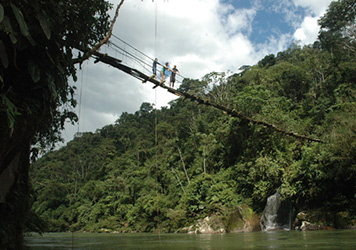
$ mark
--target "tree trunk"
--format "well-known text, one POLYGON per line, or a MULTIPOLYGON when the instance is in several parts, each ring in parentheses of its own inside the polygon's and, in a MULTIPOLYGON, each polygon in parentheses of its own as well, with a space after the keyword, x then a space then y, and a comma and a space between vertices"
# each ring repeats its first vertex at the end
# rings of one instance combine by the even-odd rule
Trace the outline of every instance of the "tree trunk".
POLYGON ((188 182, 188 184, 190 184, 190 180, 185 167, 184 159, 183 159, 181 151, 179 147, 177 147, 180 157, 184 171, 186 177, 188 182))
MULTIPOLYGON (((0 249, 23 249, 23 234, 27 219, 27 216, 30 209, 29 195, 30 191, 29 177, 30 157, 30 151, 31 143, 34 137, 34 125, 39 121, 23 114, 23 119, 16 124, 11 130, 5 122, 0 123, 0 179, 0 249)), ((0 121, 7 121, 7 116, 0 115, 0 121)))
POLYGON ((29 178, 28 174, 30 163, 29 161, 30 149, 29 143, 22 142, 25 144, 16 149, 16 147, 5 156, 1 155, 0 194, 0 249, 23 249, 23 234, 27 216, 30 209, 29 196, 29 178))

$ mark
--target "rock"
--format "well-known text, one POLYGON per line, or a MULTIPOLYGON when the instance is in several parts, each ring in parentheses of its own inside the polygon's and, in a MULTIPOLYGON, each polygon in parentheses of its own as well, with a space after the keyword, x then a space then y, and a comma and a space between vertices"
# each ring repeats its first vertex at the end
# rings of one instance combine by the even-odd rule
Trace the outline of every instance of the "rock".
POLYGON ((348 214, 323 211, 316 211, 311 210, 307 211, 302 211, 297 214, 294 223, 294 227, 300 230, 332 230, 336 228, 344 228, 344 226, 349 220, 348 214), (344 219, 347 218, 347 220, 344 219))
POLYGON ((319 230, 335 230, 335 228, 330 226, 320 225, 319 226, 319 230))
POLYGON ((259 218, 249 206, 245 204, 243 204, 225 214, 225 226, 227 232, 234 233, 244 232, 261 231, 260 225, 259 218))
POLYGON ((257 216, 249 206, 244 204, 230 210, 224 210, 224 213, 215 214, 201 219, 197 220, 195 224, 188 227, 182 228, 179 232, 183 233, 192 234, 206 234, 227 233, 225 232, 233 233, 244 232, 261 231, 260 224, 259 216, 257 216), (224 223, 222 222, 224 218, 224 223))
POLYGON ((185 227, 177 231, 177 233, 188 233, 189 231, 189 227, 185 227))
POLYGON ((229 227, 229 232, 233 233, 246 232, 261 231, 260 221, 259 217, 255 214, 251 208, 246 205, 241 205, 238 212, 237 210, 234 214, 230 215, 229 221, 231 224, 229 227))
POLYGON ((99 231, 101 233, 109 233, 112 231, 110 229, 104 228, 100 228, 99 231))
POLYGON ((181 231, 182 233, 193 234, 210 234, 221 233, 225 233, 226 231, 223 225, 218 217, 213 216, 211 217, 208 216, 203 219, 198 220, 195 225, 192 225, 188 227, 183 228, 181 231))
POLYGON ((320 226, 316 224, 313 224, 307 221, 303 221, 301 226, 300 229, 302 231, 312 231, 319 230, 320 228, 320 226))
POLYGON ((202 220, 198 220, 197 223, 195 231, 195 233, 207 234, 220 233, 225 233, 225 229, 219 218, 217 217, 212 216, 212 217, 207 216, 202 220))
POLYGON ((307 220, 307 213, 303 211, 301 212, 299 212, 296 217, 298 220, 303 221, 307 220))

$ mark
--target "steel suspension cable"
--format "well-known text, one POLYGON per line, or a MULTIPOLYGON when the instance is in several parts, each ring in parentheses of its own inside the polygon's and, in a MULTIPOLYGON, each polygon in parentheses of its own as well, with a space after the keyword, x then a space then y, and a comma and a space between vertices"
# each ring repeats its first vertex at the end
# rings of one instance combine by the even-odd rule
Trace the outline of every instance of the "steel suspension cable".
MULTIPOLYGON (((112 37, 113 37, 127 46, 131 48, 144 56, 150 60, 150 62, 153 62, 154 60, 154 59, 138 49, 133 46, 117 36, 113 34, 112 37)), ((135 56, 128 52, 126 51, 128 50, 122 49, 122 48, 111 41, 111 44, 121 50, 129 54, 133 57, 142 62, 144 62, 144 64, 150 67, 152 66, 152 63, 149 64, 145 62, 141 59, 139 59, 135 56)), ((157 17, 155 17, 155 58, 157 54, 157 41, 158 31, 157 33, 158 28, 157 21, 157 17)), ((181 82, 186 78, 180 74, 178 76, 178 73, 176 77, 178 78, 178 77, 182 79, 180 82, 181 82)), ((157 10, 156 11, 157 13, 157 10)))
MULTIPOLYGON (((115 38, 124 44, 128 46, 138 52, 152 61, 154 60, 154 59, 141 51, 130 44, 126 42, 117 36, 115 35, 111 35, 115 38)), ((156 36, 156 32, 155 30, 155 34, 156 36)))
MULTIPOLYGON (((158 178, 159 180, 158 171, 158 128, 157 130, 158 124, 157 104, 157 89, 155 89, 155 137, 155 158, 156 176, 157 180, 156 181, 156 203, 157 223, 157 229, 159 237, 160 242, 161 242, 160 235, 160 227, 159 208, 159 195, 158 178)), ((157 0, 155 3, 155 57, 157 57, 157 33, 158 35, 157 29, 158 25, 157 24, 157 0)))
MULTIPOLYGON (((132 59, 137 61, 138 62, 142 63, 142 64, 147 66, 150 67, 152 66, 140 58, 134 55, 126 50, 115 44, 111 42, 110 44, 117 49, 125 53, 125 54, 122 55, 129 55, 132 59)), ((120 53, 122 52, 116 51, 120 53)))

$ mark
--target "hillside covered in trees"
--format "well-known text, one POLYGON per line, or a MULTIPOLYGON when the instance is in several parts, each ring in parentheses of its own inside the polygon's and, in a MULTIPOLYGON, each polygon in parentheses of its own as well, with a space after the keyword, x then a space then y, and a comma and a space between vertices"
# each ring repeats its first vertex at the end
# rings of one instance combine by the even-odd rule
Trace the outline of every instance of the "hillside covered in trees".
POLYGON ((198 80, 186 79, 178 91, 189 93, 227 108, 240 116, 232 117, 217 109, 179 98, 172 102, 170 106, 156 111, 151 104, 145 102, 135 114, 123 113, 115 123, 77 138, 61 149, 47 154, 34 162, 43 148, 53 147, 59 140, 66 121, 76 122, 78 118, 72 111, 77 102, 74 98, 75 88, 69 84, 68 78, 77 79, 76 66, 83 62, 109 40, 122 0, 118 6, 112 21, 109 15, 112 6, 107 0, 50 0, 44 1, 8 0, 0 2, 0 236, 0 249, 23 249, 23 231, 64 231, 71 230, 94 231, 102 230, 130 232, 135 231, 149 232, 159 229, 166 232, 174 232, 208 215, 219 217, 227 230, 234 228, 232 217, 236 212, 260 215, 268 197, 278 189, 284 199, 292 203, 294 215, 300 211, 313 211, 324 224, 339 228, 356 224, 355 147, 355 102, 356 2, 349 0, 338 0, 331 3, 326 13, 319 21, 320 27, 319 38, 314 44, 302 47, 294 43, 286 50, 274 55, 267 55, 254 66, 243 66, 233 75, 213 72, 198 80), (264 121, 251 123, 241 117, 250 117, 252 121, 264 121), (78 54, 76 49, 87 51, 84 55, 78 54), (314 138, 322 140, 309 141, 301 138, 314 138), (289 133, 277 133, 276 127, 289 133), (307 137, 295 138, 296 133, 307 137))
MULTIPOLYGON (((282 129, 321 139, 322 143, 312 142, 284 136, 270 128, 250 124, 246 121, 231 117, 219 110, 179 98, 171 102, 169 106, 156 111, 151 103, 143 103, 138 111, 132 114, 123 113, 115 123, 104 127, 93 133, 86 133, 70 142, 67 146, 46 155, 34 163, 31 168, 33 209, 48 225, 47 230, 54 231, 80 230, 85 231, 98 231, 102 228, 125 232, 135 231, 146 232, 155 231, 159 225, 160 229, 167 232, 173 232, 211 214, 217 214, 223 219, 243 205, 249 206, 256 213, 260 215, 265 205, 267 197, 279 190, 283 198, 291 202, 295 212, 313 210, 329 215, 325 223, 338 228, 356 224, 356 160, 355 156, 356 122, 356 59, 352 48, 325 42, 337 35, 329 28, 321 31, 320 40, 312 45, 301 47, 295 44, 283 52, 266 56, 255 65, 242 67, 239 73, 227 77, 224 73, 211 72, 200 80, 185 79, 179 90, 190 93, 215 103, 237 110, 247 116, 273 124, 282 129)), ((328 27, 331 11, 321 21, 322 28, 328 27)))

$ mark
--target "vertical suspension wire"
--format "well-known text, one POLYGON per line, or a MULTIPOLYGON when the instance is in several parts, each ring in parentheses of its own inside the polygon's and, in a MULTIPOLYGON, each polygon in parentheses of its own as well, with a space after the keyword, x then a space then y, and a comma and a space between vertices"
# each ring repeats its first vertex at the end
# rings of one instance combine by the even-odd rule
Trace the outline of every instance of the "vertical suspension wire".
POLYGON ((157 10, 157 0, 155 2, 155 53, 154 51, 155 55, 155 59, 157 56, 157 29, 158 31, 157 26, 157 15, 158 17, 157 10))
POLYGON ((84 78, 83 80, 84 76, 84 67, 82 67, 81 72, 81 80, 80 87, 79 98, 79 102, 78 119, 78 123, 77 132, 79 136, 80 128, 81 115, 82 99, 82 93, 84 78))
MULTIPOLYGON (((158 161, 158 132, 157 127, 158 123, 157 104, 157 87, 155 90, 155 158, 156 178, 156 203, 157 223, 157 230, 159 238, 160 241, 160 226, 159 207, 159 180, 158 161)), ((158 15, 157 10, 157 0, 155 2, 155 53, 154 51, 155 55, 154 61, 157 56, 157 29, 158 31, 157 18, 158 15)))
MULTIPOLYGON (((159 190, 158 183, 159 180, 158 175, 158 135, 157 126, 158 122, 157 113, 157 87, 155 90, 155 153, 156 181, 156 202, 157 222, 157 230, 159 235, 160 233, 160 227, 159 222, 160 224, 159 217, 159 205, 158 188, 159 190)), ((155 2, 155 59, 157 56, 157 0, 155 2)))
POLYGON ((157 90, 155 90, 155 158, 156 176, 156 204, 157 222, 157 230, 160 238, 160 225, 159 206, 159 178, 158 159, 158 132, 157 127, 158 123, 157 104, 157 90))
POLYGON ((82 121, 83 121, 81 126, 81 130, 84 131, 85 131, 86 127, 84 126, 86 125, 85 121, 86 117, 86 113, 87 109, 84 107, 86 107, 87 95, 88 76, 89 72, 88 68, 89 66, 89 60, 87 60, 85 65, 86 69, 85 70, 83 79, 84 79, 83 85, 82 104, 82 109, 81 113, 82 121))

